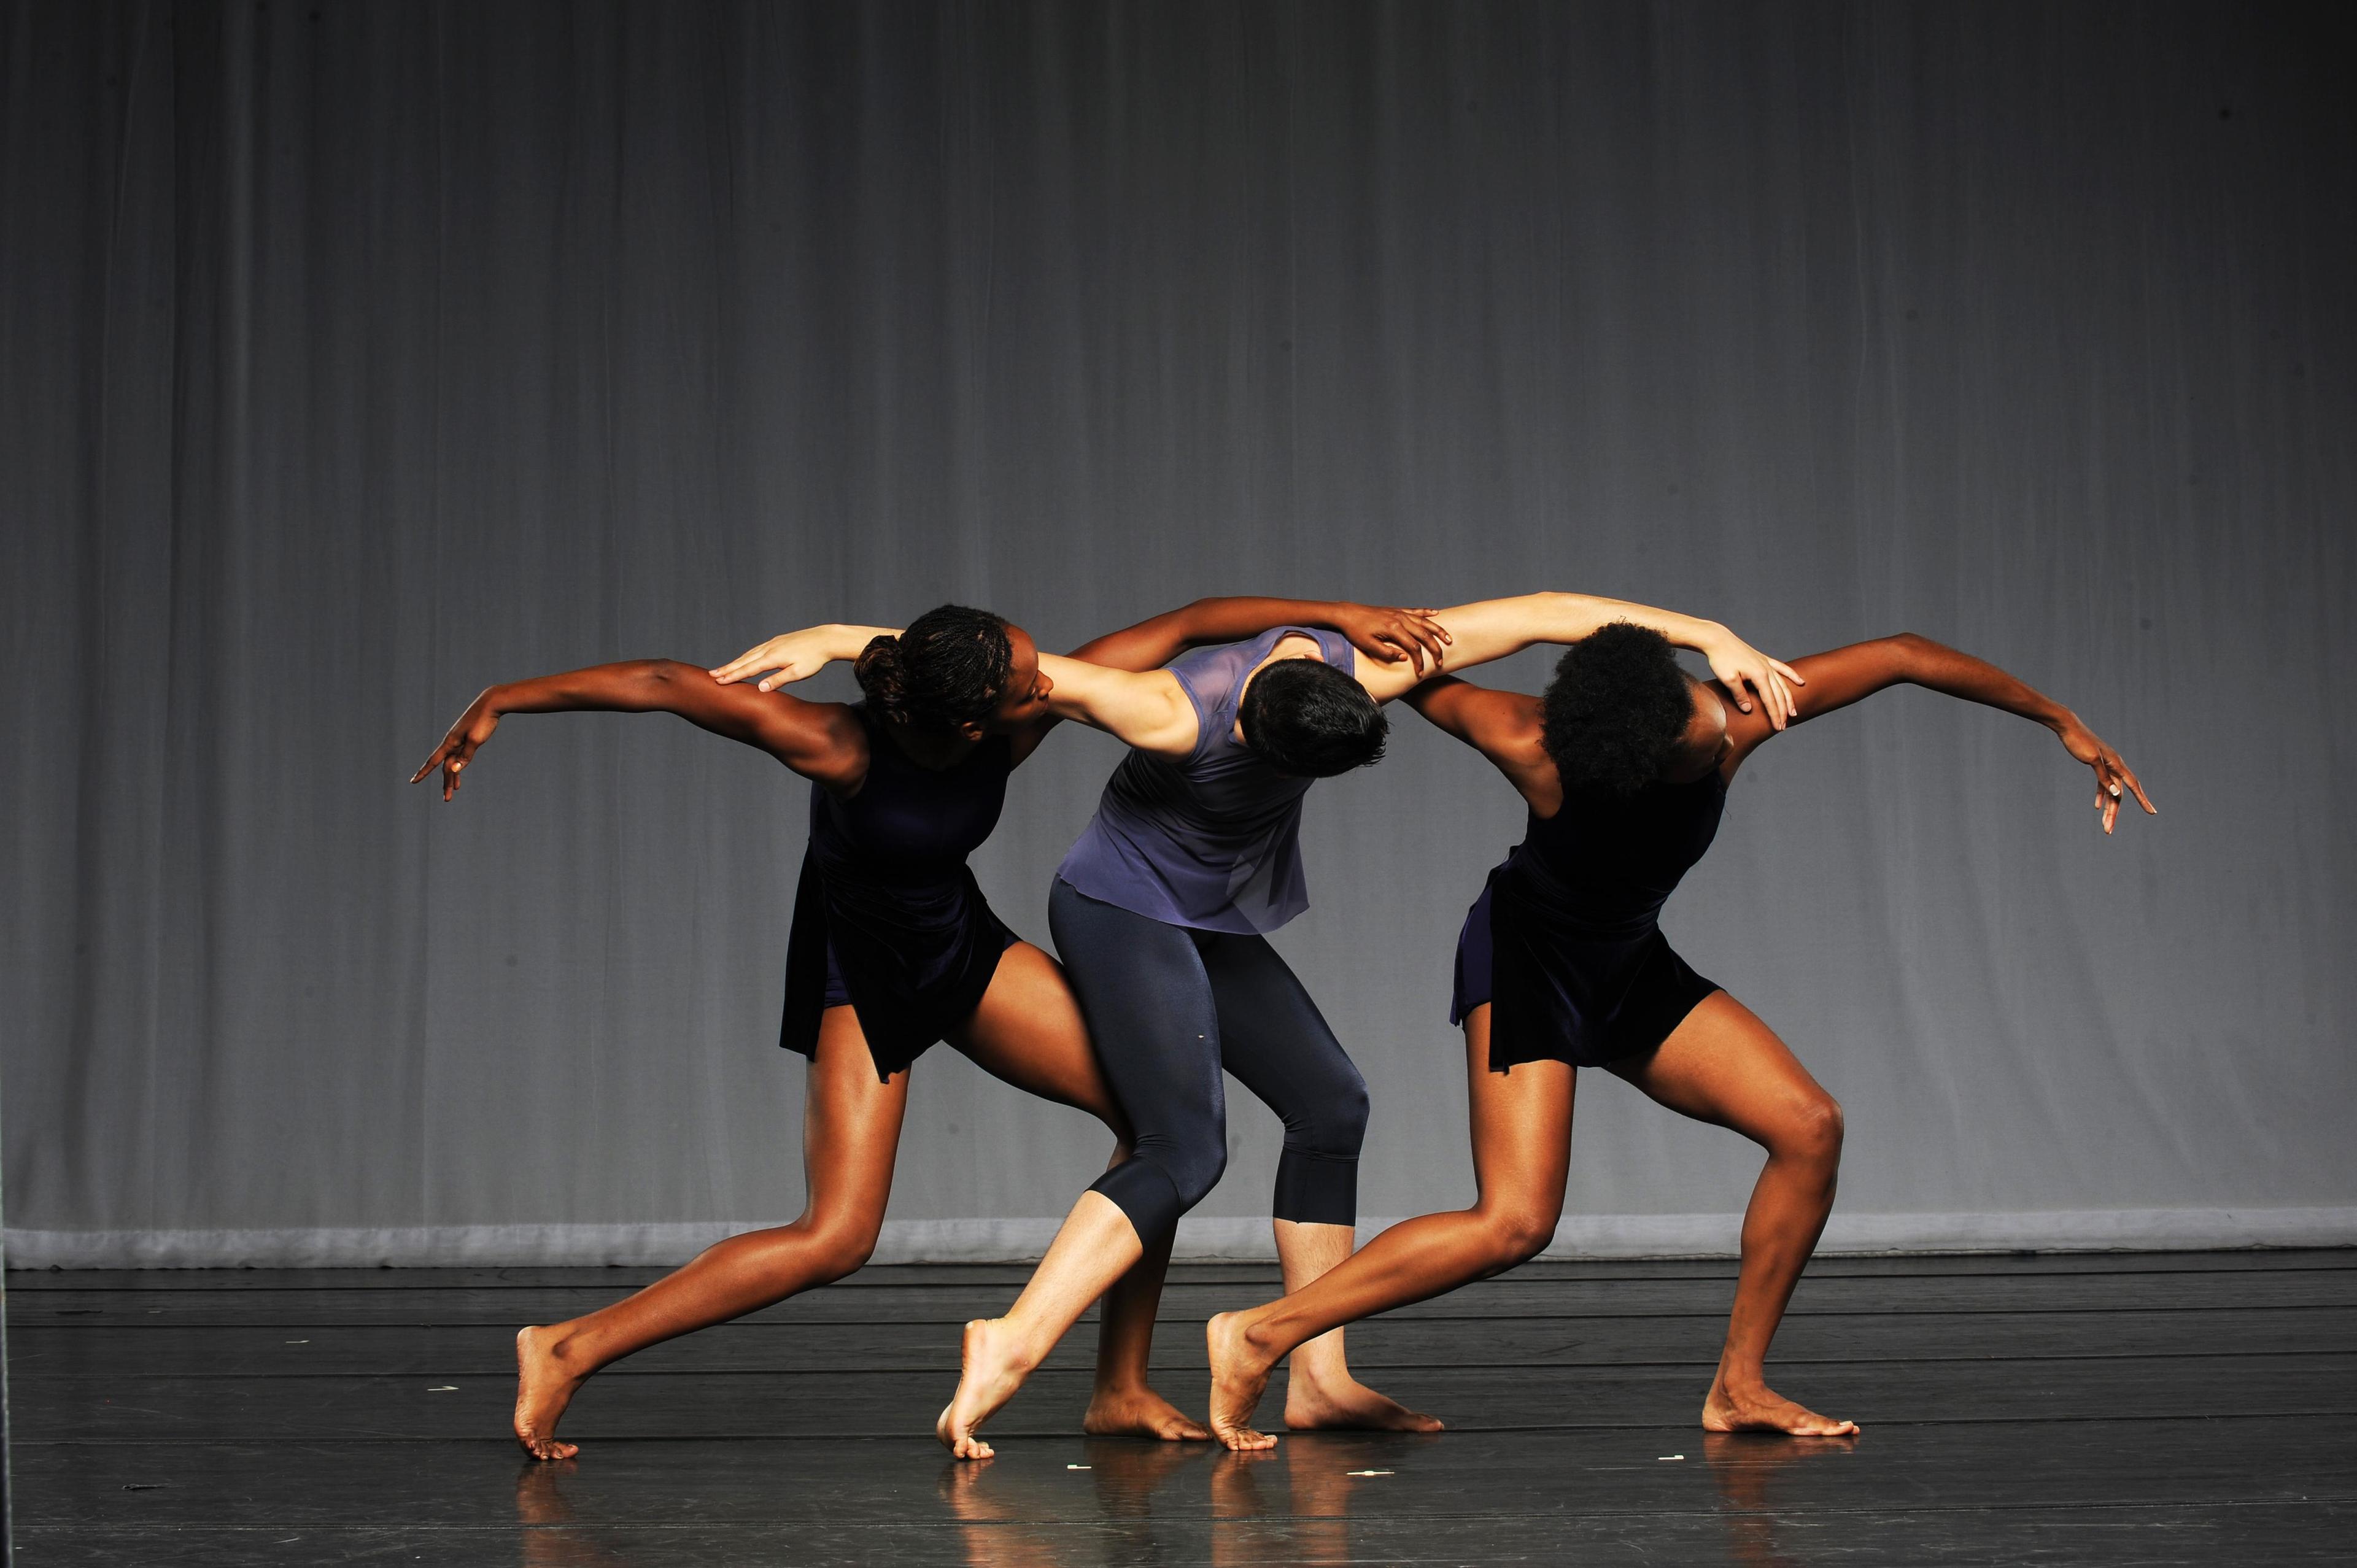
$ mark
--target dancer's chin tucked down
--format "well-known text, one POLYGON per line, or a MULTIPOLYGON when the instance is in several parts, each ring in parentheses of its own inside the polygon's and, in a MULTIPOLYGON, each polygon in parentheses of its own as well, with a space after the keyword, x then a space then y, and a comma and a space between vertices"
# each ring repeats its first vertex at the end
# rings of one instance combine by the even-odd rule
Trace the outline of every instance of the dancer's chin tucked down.
MULTIPOLYGON (((1063 863, 1050 895, 1050 927, 1114 1092, 1134 1130, 1133 1150, 1079 1199, 1032 1280, 1006 1316, 967 1325, 962 1380, 936 1433, 959 1458, 989 1456, 977 1428, 1013 1394, 1090 1302, 1143 1257, 1166 1256, 1177 1220, 1218 1181, 1226 1159, 1222 1073, 1232 1074, 1278 1113, 1286 1130, 1273 1207, 1277 1247, 1288 1289, 1305 1286, 1349 1257, 1353 1239, 1357 1161, 1368 1112, 1365 1086, 1309 997, 1265 937, 1308 905, 1297 842, 1302 800, 1312 782, 1376 760, 1386 728, 1378 704, 1412 688, 1422 671, 1372 660, 1333 635, 1283 626, 1233 646, 1202 650, 1149 675, 1049 664, 1055 708, 1113 732, 1134 747, 1106 787, 1098 812, 1063 863)), ((1770 707, 1789 702, 1773 665, 1720 627, 1624 604, 1569 595, 1539 595, 1436 612, 1450 667, 1485 662, 1535 641, 1574 640, 1613 617, 1641 617, 1706 653, 1737 691, 1751 684, 1770 707)), ((1339 1330, 1294 1354, 1286 1414, 1292 1426, 1435 1430, 1439 1425, 1352 1380, 1339 1330)))
MULTIPOLYGON (((719 671, 660 660, 608 665, 490 688, 468 709, 415 777, 440 771, 447 800, 504 714, 568 710, 662 711, 767 752, 812 781, 810 843, 795 902, 781 1044, 810 1058, 804 1133, 808 1206, 795 1223, 729 1238, 639 1294, 578 1320, 521 1331, 514 1434, 533 1456, 562 1459, 576 1451, 554 1432, 575 1390, 597 1369, 644 1347, 759 1308, 855 1271, 868 1258, 883 1220, 913 1059, 943 1037, 995 1077, 1101 1117, 1126 1150, 1129 1128, 1098 1068, 1078 1008, 1056 962, 996 920, 965 864, 999 817, 1007 777, 1060 719, 1039 654, 1024 631, 985 612, 943 606, 897 634, 876 628, 826 627, 766 644, 719 671), (865 703, 808 703, 769 687, 853 656, 865 703), (765 670, 778 672, 759 686, 734 683, 765 670)), ((1337 626, 1377 664, 1388 659, 1415 669, 1439 650, 1437 631, 1417 613, 1270 599, 1218 599, 1200 602, 1087 645, 1075 658, 1148 671, 1186 649, 1295 621, 1337 626)), ((1147 1356, 1168 1241, 1117 1281, 1110 1280, 1087 1431, 1174 1439, 1208 1435, 1147 1386, 1147 1356)), ((1085 672, 1091 665, 1049 658, 1056 670, 1085 672)))
MULTIPOLYGON (((1678 958, 1655 924, 1666 897, 1713 842, 1727 785, 1748 755, 1779 730, 1767 713, 1740 711, 1727 689, 1685 676, 1660 635, 1635 626, 1609 626, 1566 652, 1544 699, 1436 678, 1407 698, 1428 720, 1481 751, 1527 800, 1526 840, 1491 875, 1458 939, 1454 1020, 1466 1031, 1478 1201, 1470 1209, 1420 1217, 1388 1230, 1344 1265, 1276 1302, 1214 1317, 1208 1326, 1213 1428, 1232 1448, 1269 1445, 1249 1424, 1273 1367, 1287 1351, 1348 1322, 1513 1268, 1550 1241, 1564 1201, 1577 1068, 1601 1065, 1675 1112, 1741 1132, 1768 1151, 1742 1229, 1739 1282, 1720 1362, 1701 1410, 1705 1428, 1838 1435, 1857 1430, 1782 1397, 1767 1385, 1762 1364, 1773 1332, 1832 1206, 1844 1130, 1841 1109, 1761 1020, 1678 958)), ((2123 761, 2069 711, 1989 663, 1910 634, 1800 659, 1796 720, 1809 720, 1896 684, 1911 683, 2023 715, 2050 727, 2072 757, 2093 769, 2103 828, 2109 833, 2126 793, 2154 811, 2123 761)))

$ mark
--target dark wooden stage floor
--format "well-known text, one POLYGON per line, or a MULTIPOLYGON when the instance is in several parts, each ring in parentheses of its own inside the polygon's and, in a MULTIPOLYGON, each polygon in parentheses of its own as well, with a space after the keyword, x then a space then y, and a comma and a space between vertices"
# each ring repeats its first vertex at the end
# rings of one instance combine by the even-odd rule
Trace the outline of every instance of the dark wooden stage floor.
MULTIPOLYGON (((1011 1300, 1018 1269, 887 1267, 623 1363, 584 1391, 564 1429, 586 1446, 576 1462, 529 1466, 505 1438, 513 1326, 576 1314, 651 1276, 645 1270, 527 1270, 11 1274, 7 1319, 17 1551, 23 1563, 698 1565, 748 1563, 2143 1563, 2357 1561, 2357 1252, 1823 1260, 1802 1287, 1771 1368, 1787 1391, 1866 1425, 1854 1442, 1706 1437, 1694 1423, 1731 1291, 1727 1263, 1544 1263, 1352 1329, 1353 1360, 1369 1380, 1452 1423, 1439 1438, 1298 1435, 1265 1456, 1080 1436, 1092 1329, 1082 1332, 994 1425, 999 1458, 958 1467, 930 1441, 930 1423, 954 1382, 956 1325, 1011 1300)), ((1266 1293, 1271 1270, 1204 1264, 1176 1271, 1157 1349, 1166 1392, 1200 1411, 1200 1319, 1266 1293)))

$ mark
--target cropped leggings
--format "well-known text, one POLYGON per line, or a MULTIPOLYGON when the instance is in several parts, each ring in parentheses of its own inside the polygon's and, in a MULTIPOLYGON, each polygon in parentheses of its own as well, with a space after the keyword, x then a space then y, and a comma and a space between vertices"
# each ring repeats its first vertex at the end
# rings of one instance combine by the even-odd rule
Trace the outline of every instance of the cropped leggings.
POLYGON ((1049 906, 1053 939, 1082 1010, 1107 1079, 1134 1128, 1134 1157, 1109 1171, 1092 1187, 1124 1209, 1142 1240, 1165 1236, 1218 1182, 1226 1162, 1223 1068, 1280 1115, 1286 1130, 1272 1211, 1276 1219, 1349 1226, 1356 1220, 1356 1174, 1370 1105, 1365 1083, 1298 981, 1264 937, 1178 927, 1091 898, 1059 878, 1049 906))

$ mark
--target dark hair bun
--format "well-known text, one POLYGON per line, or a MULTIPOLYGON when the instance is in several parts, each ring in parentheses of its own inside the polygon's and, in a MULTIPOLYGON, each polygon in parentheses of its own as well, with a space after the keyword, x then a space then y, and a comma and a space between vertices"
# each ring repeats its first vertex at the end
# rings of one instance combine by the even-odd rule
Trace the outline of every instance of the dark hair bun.
POLYGON ((1691 719, 1693 700, 1689 682, 1667 639, 1656 631, 1624 621, 1603 627, 1563 653, 1543 701, 1543 744, 1566 790, 1599 789, 1618 795, 1630 795, 1658 777, 1677 748, 1691 719))
POLYGON ((1013 660, 1006 622, 990 612, 947 604, 924 613, 897 637, 880 636, 871 640, 854 665, 855 677, 872 708, 888 720, 940 734, 989 719, 1005 694, 1013 660))
POLYGON ((899 639, 891 635, 880 635, 871 639, 854 663, 854 676, 870 705, 884 716, 898 721, 905 719, 907 704, 906 682, 899 659, 899 639))

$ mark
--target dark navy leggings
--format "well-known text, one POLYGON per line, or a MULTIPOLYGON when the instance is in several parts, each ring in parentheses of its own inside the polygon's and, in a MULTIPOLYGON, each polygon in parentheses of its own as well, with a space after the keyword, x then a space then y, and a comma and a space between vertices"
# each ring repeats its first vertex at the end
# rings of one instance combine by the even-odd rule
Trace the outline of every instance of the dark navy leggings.
POLYGON ((1355 1224, 1357 1164, 1370 1106, 1365 1083, 1297 978, 1264 937, 1176 927, 1089 897, 1059 878, 1049 906, 1053 940, 1082 1010, 1110 1086, 1135 1130, 1134 1155, 1092 1187, 1121 1207, 1144 1241, 1165 1236, 1218 1182, 1226 1164, 1223 1068, 1282 1117, 1286 1131, 1273 1207, 1275 1217, 1303 1223, 1355 1224))

